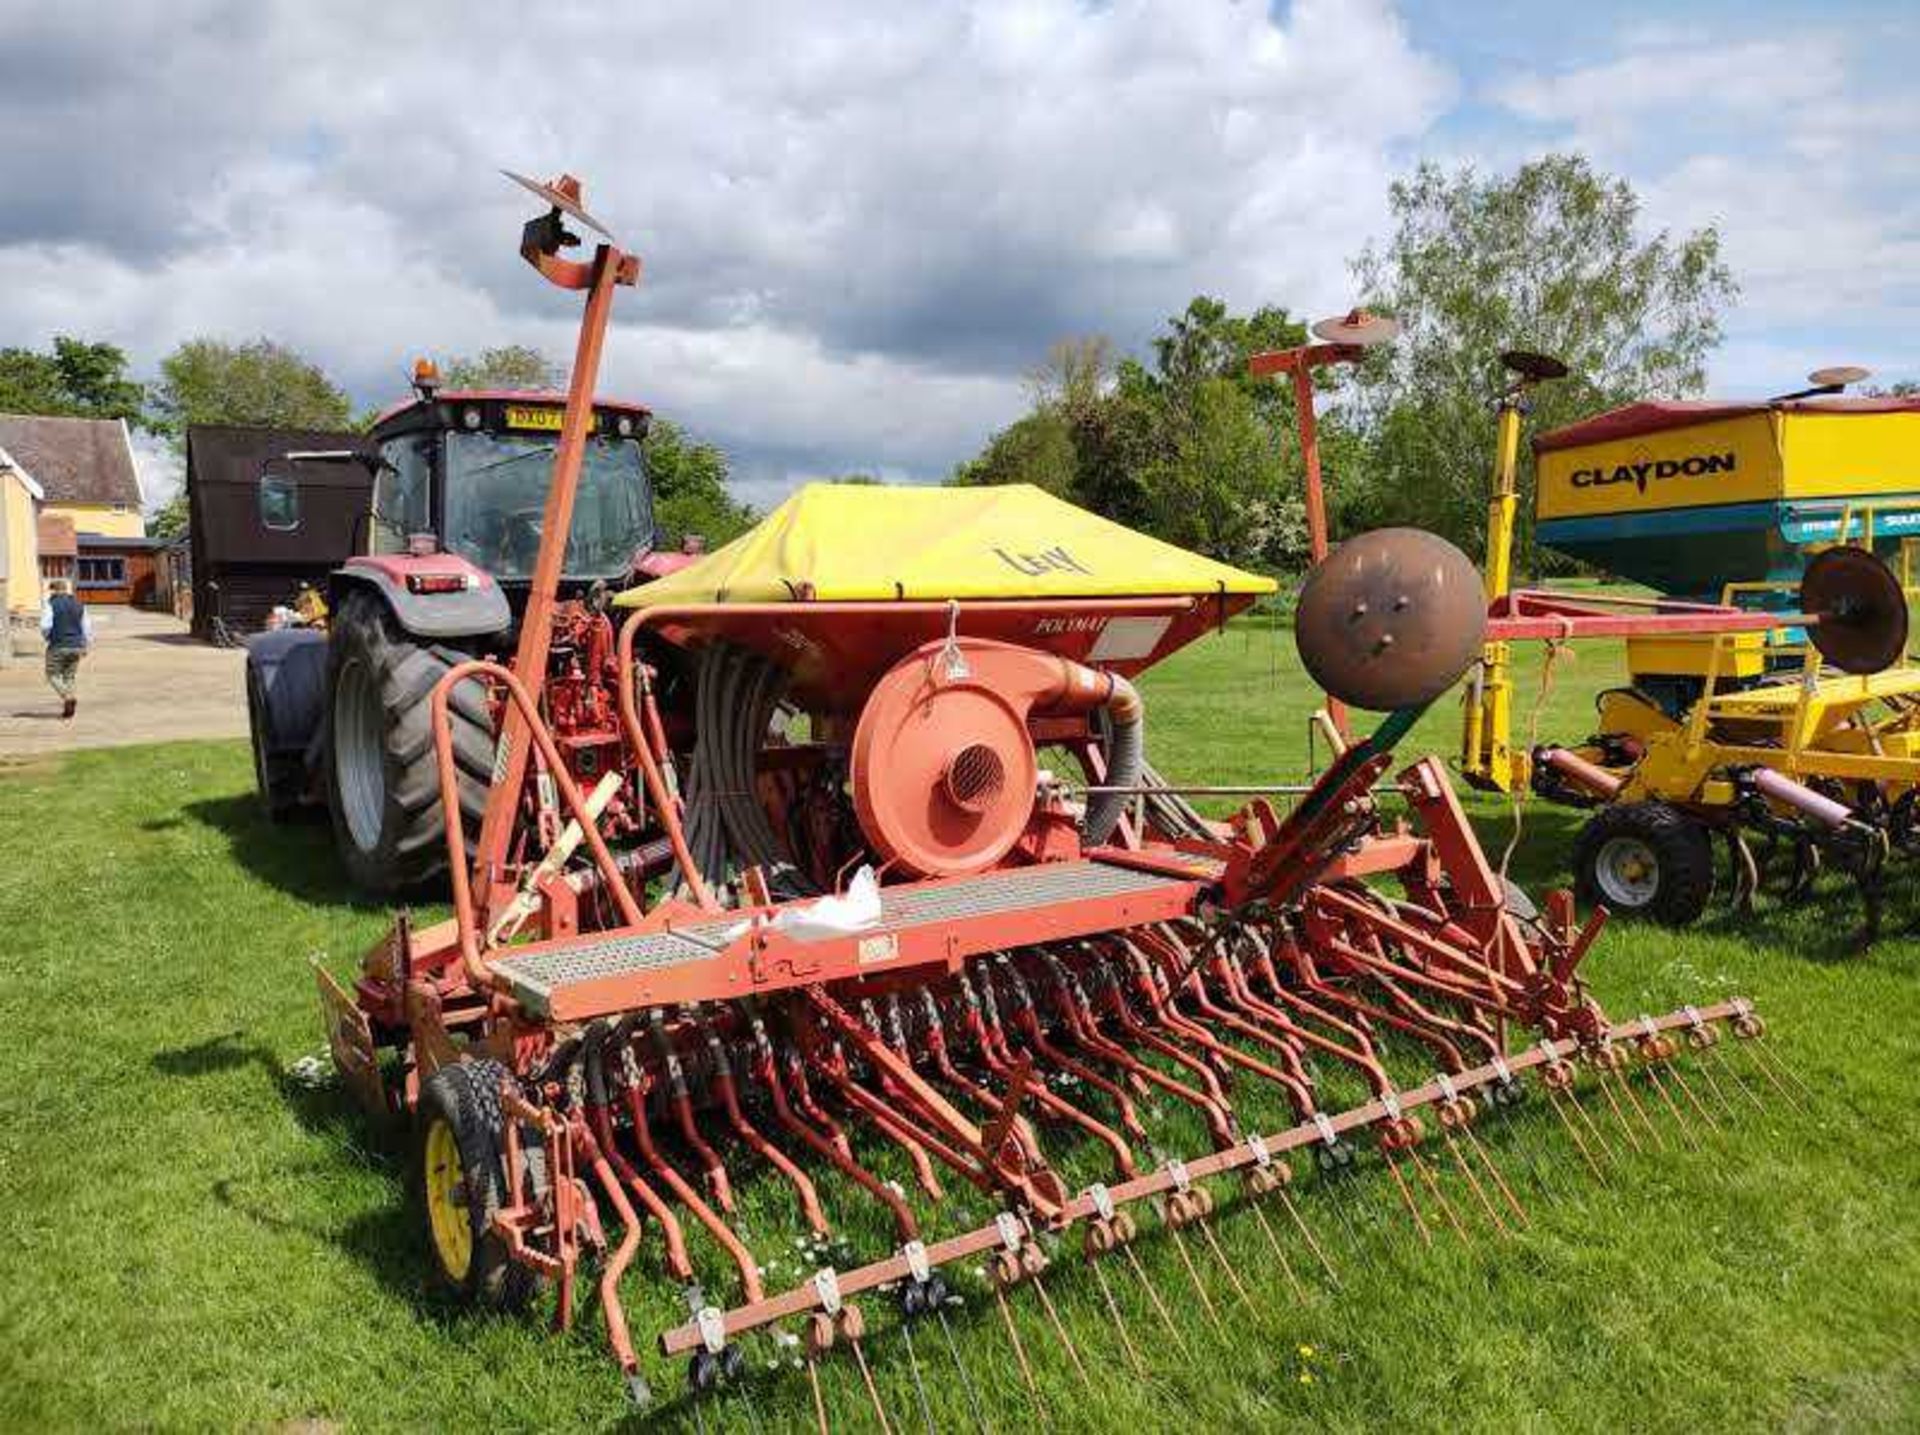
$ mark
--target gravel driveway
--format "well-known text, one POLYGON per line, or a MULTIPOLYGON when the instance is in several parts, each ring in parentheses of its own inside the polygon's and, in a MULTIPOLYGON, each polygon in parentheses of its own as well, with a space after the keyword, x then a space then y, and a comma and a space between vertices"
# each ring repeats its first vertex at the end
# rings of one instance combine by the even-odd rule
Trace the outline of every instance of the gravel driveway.
POLYGON ((248 727, 244 696, 244 653, 237 649, 220 649, 191 638, 184 624, 172 616, 123 608, 93 608, 94 646, 80 668, 78 712, 70 722, 59 719, 60 703, 43 678, 41 644, 36 630, 15 625, 13 662, 0 662, 0 760, 82 748, 199 738, 246 738, 248 727))

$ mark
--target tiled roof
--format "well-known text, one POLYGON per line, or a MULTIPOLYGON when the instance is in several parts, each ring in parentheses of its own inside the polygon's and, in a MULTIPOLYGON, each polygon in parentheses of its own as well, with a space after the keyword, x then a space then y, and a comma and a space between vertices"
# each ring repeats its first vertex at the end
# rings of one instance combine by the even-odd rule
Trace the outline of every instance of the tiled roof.
POLYGON ((125 428, 119 420, 34 416, 0 415, 0 446, 43 487, 48 504, 124 504, 136 513, 141 507, 141 494, 125 428))
POLYGON ((74 556, 77 551, 75 524, 71 516, 43 512, 38 515, 37 526, 38 549, 42 557, 57 556, 74 556))

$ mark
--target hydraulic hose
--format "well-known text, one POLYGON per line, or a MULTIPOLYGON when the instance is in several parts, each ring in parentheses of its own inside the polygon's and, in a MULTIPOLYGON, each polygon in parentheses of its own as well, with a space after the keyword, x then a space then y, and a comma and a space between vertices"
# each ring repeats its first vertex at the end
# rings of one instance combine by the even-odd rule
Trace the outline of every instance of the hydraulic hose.
MULTIPOLYGON (((1130 788, 1140 784, 1145 767, 1144 703, 1136 689, 1123 677, 1110 673, 1111 692, 1103 709, 1108 718, 1107 769, 1102 786, 1130 788)), ((1110 838, 1128 804, 1126 792, 1103 792, 1094 794, 1088 803, 1085 830, 1089 845, 1103 844, 1110 838)))
POLYGON ((700 652, 695 687, 696 741, 686 785, 687 843, 703 873, 723 881, 729 868, 762 867, 776 896, 808 895, 812 889, 773 830, 756 790, 759 756, 774 714, 785 694, 788 679, 779 667, 747 649, 715 643, 700 652))

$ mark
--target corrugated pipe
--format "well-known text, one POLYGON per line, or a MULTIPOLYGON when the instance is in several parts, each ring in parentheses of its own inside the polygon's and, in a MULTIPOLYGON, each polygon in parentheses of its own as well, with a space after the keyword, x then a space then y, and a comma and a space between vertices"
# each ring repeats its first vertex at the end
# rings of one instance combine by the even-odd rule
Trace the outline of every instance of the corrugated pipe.
MULTIPOLYGON (((1106 774, 1102 785, 1128 789, 1140 784, 1145 767, 1144 701, 1130 682, 1117 674, 1107 673, 1110 690, 1103 707, 1110 721, 1106 774)), ((1110 838, 1130 799, 1125 792, 1095 794, 1087 804, 1086 839, 1091 845, 1103 844, 1110 838)))

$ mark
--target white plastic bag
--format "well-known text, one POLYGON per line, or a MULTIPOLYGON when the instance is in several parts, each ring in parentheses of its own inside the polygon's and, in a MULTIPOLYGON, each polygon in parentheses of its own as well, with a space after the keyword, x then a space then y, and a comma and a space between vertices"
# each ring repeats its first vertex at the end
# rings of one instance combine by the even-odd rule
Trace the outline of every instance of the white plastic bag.
MULTIPOLYGON (((843 893, 827 895, 807 904, 782 908, 768 925, 774 930, 783 931, 798 941, 814 941, 853 934, 877 926, 882 916, 880 889, 876 874, 871 866, 862 864, 843 893)), ((746 920, 728 930, 724 939, 730 942, 749 931, 754 924, 746 920)))

